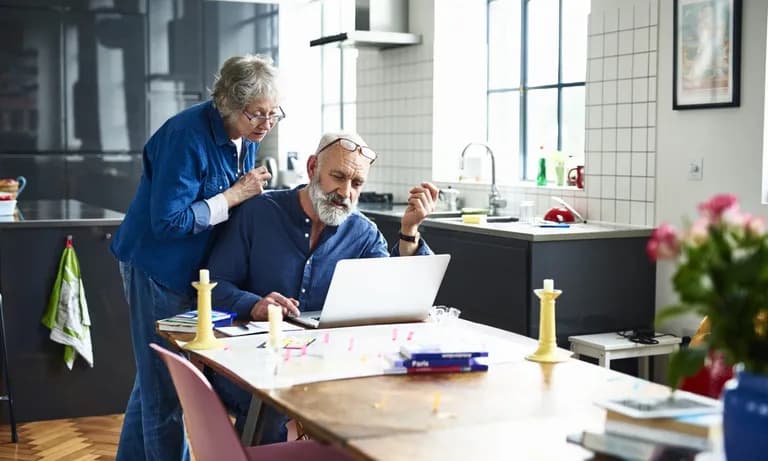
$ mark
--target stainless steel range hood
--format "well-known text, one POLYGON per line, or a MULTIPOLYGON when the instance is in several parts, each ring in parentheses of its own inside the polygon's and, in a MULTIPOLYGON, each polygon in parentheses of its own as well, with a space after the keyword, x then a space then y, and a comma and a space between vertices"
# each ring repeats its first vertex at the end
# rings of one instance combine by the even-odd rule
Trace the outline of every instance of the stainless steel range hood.
POLYGON ((343 46, 356 47, 390 48, 417 44, 421 43, 421 35, 408 33, 408 0, 355 0, 355 29, 321 37, 310 41, 310 46, 317 46, 329 44, 335 44, 343 46))

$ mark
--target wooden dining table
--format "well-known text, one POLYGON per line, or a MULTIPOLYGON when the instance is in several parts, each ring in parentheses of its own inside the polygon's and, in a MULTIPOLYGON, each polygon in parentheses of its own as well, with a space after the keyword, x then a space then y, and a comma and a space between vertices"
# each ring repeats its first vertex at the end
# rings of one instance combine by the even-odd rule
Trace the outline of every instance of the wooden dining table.
MULTIPOLYGON (((234 347, 226 353, 211 354, 207 351, 190 351, 190 358, 227 376, 255 397, 254 401, 273 406, 300 422, 312 438, 341 447, 361 460, 425 460, 510 459, 575 460, 592 458, 592 453, 566 441, 566 435, 587 430, 602 432, 606 412, 594 404, 595 400, 630 395, 669 395, 669 388, 574 359, 555 364, 545 364, 525 360, 523 351, 533 352, 538 344, 535 340, 510 332, 462 320, 458 327, 484 337, 493 338, 497 346, 508 346, 515 358, 506 362, 490 364, 488 372, 385 375, 302 383, 284 387, 258 385, 259 372, 248 360, 228 361, 220 357, 247 354, 249 349, 234 347)), ((180 338, 176 335, 168 335, 173 341, 180 338)))

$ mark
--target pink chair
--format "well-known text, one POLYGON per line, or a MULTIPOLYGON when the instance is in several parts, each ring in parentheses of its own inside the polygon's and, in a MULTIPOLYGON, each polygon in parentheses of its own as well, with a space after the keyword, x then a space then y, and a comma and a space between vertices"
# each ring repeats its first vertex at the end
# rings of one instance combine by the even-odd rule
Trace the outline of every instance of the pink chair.
POLYGON ((237 461, 277 459, 301 461, 320 460, 347 461, 353 459, 336 448, 308 440, 249 447, 244 447, 240 442, 224 407, 204 375, 188 361, 155 344, 149 344, 155 350, 168 367, 181 404, 192 453, 196 461, 205 461, 222 460, 237 461))

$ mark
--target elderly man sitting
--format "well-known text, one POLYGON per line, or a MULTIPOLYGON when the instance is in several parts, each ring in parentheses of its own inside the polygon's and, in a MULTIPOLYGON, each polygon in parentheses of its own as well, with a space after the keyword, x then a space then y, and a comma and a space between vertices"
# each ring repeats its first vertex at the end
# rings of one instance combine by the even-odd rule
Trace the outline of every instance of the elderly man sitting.
MULTIPOLYGON (((418 227, 434 208, 439 189, 426 181, 410 189, 407 208, 401 220, 400 239, 389 251, 386 241, 375 225, 355 208, 376 154, 359 135, 351 133, 326 133, 321 139, 315 154, 309 157, 307 167, 310 183, 291 190, 269 192, 246 202, 234 212, 212 250, 208 265, 219 286, 213 291, 214 305, 218 308, 236 311, 240 317, 261 320, 267 319, 267 305, 278 304, 286 315, 298 315, 301 311, 322 309, 336 263, 342 259, 432 254, 431 250, 419 236, 418 227)), ((222 398, 237 416, 236 426, 241 432, 251 396, 222 377, 211 375, 211 380, 222 398)), ((270 408, 266 408, 263 443, 283 442, 286 437, 285 423, 287 418, 270 408)))

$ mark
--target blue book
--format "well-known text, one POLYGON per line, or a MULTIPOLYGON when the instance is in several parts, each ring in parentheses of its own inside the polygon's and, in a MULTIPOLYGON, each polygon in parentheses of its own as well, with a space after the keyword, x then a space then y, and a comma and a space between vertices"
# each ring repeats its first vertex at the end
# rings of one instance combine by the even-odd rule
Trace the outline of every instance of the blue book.
POLYGON ((400 352, 405 358, 415 360, 457 359, 464 358, 487 357, 489 353, 481 348, 474 347, 464 344, 405 344, 401 346, 400 352))
POLYGON ((402 354, 395 353, 388 357, 387 358, 394 367, 412 368, 433 367, 455 366, 462 367, 470 366, 476 363, 475 359, 470 357, 451 358, 429 359, 413 359, 405 358, 402 354))
MULTIPOLYGON (((197 320, 197 310, 193 310, 185 312, 175 315, 175 316, 157 321, 157 328, 161 331, 184 332, 196 332, 197 320)), ((212 319, 213 327, 230 326, 235 316, 235 312, 212 310, 212 319)))

